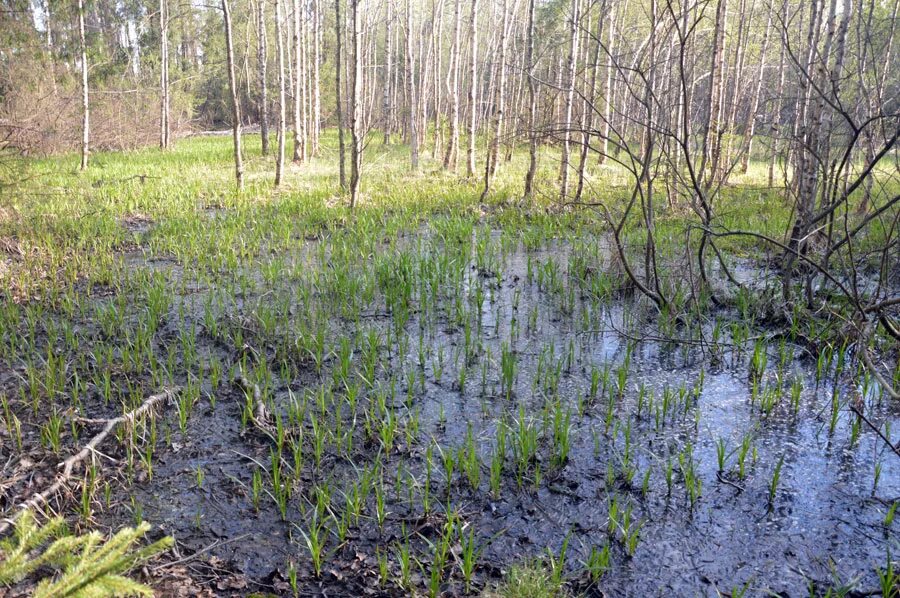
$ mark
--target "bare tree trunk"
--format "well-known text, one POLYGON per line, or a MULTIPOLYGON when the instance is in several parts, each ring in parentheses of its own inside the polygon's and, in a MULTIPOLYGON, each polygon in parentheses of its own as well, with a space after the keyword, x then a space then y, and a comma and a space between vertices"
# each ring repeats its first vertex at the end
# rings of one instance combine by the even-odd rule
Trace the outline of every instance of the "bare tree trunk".
POLYGON ((723 181, 729 173, 724 170, 732 161, 732 148, 737 117, 737 110, 744 92, 744 67, 746 55, 745 48, 749 40, 749 28, 747 21, 752 18, 755 6, 755 1, 751 0, 749 15, 747 11, 746 0, 740 0, 738 11, 738 25, 734 55, 734 74, 733 79, 729 79, 727 67, 722 74, 722 94, 724 103, 730 89, 730 102, 723 109, 727 109, 727 115, 722 132, 727 134, 724 156, 723 173, 723 181))
POLYGON ((419 139, 417 109, 418 103, 416 93, 413 36, 414 32, 413 23, 412 0, 407 0, 406 7, 406 58, 405 62, 406 72, 406 82, 408 90, 409 110, 409 132, 411 159, 411 168, 414 172, 418 169, 419 153, 419 139))
POLYGON ((579 0, 572 0, 571 5, 570 34, 570 47, 566 78, 566 92, 564 114, 562 123, 563 131, 563 139, 560 172, 560 198, 565 199, 568 194, 568 173, 569 167, 572 112, 574 98, 579 36, 580 8, 579 0))
MULTIPOLYGON (((894 55, 893 48, 896 29, 899 1, 895 0, 893 4, 887 41, 884 49, 885 63, 881 69, 881 77, 877 82, 874 97, 870 100, 878 106, 884 106, 884 90, 888 74, 892 72, 891 60, 894 55)), ((863 171, 869 170, 876 157, 876 150, 874 140, 874 134, 871 128, 867 127, 864 134, 864 160, 863 171)), ((874 176, 867 176, 863 186, 863 197, 856 212, 862 214, 867 211, 870 203, 874 182, 874 176)), ((867 20, 865 39, 870 39, 871 17, 873 10, 867 20)), ((862 13, 862 4, 860 0, 860 21, 862 13)))
POLYGON ((232 108, 234 154, 235 165, 236 183, 239 191, 243 189, 243 168, 241 148, 241 124, 237 85, 234 64, 234 56, 231 15, 228 0, 222 0, 222 7, 224 18, 226 45, 226 56, 232 108))
POLYGON ((303 2, 301 13, 301 57, 300 61, 301 85, 301 102, 302 112, 301 117, 303 124, 303 136, 301 146, 302 153, 301 158, 302 162, 306 162, 309 155, 310 132, 312 128, 311 120, 312 112, 312 95, 310 58, 311 54, 309 13, 306 8, 309 2, 303 2))
POLYGON ((765 65, 769 41, 772 21, 772 11, 768 10, 767 20, 760 51, 759 64, 752 98, 748 113, 747 121, 745 125, 744 134, 743 152, 741 160, 741 172, 746 173, 748 169, 754 134, 755 130, 756 114, 758 109, 764 75, 765 65))
POLYGON ((48 52, 52 53, 54 46, 53 37, 52 17, 50 4, 50 0, 42 0, 41 5, 44 10, 45 22, 45 41, 48 52))
POLYGON ((782 290, 785 301, 790 301, 792 296, 794 268, 797 254, 805 254, 807 250, 806 228, 812 217, 815 199, 815 187, 817 183, 817 169, 809 150, 816 144, 813 140, 812 122, 810 106, 812 99, 812 83, 811 78, 815 76, 813 69, 818 51, 822 15, 821 0, 814 0, 809 8, 809 20, 804 62, 798 65, 802 71, 800 78, 800 91, 795 109, 794 126, 791 143, 795 147, 791 153, 795 162, 794 176, 796 181, 791 183, 797 190, 794 221, 788 244, 789 249, 783 256, 782 290))
POLYGON ((294 66, 293 111, 293 131, 294 135, 293 154, 293 162, 305 162, 305 124, 301 113, 303 102, 303 89, 304 81, 303 56, 301 40, 301 7, 300 0, 293 0, 293 62, 294 66))
POLYGON ((512 18, 509 13, 508 0, 503 0, 502 9, 502 25, 499 43, 500 51, 499 63, 497 68, 498 74, 495 92, 496 99, 494 103, 494 124, 485 162, 484 186, 481 198, 484 199, 490 191, 492 179, 495 172, 499 154, 499 146, 505 110, 507 42, 512 18))
POLYGON ((724 50, 727 16, 727 0, 720 0, 716 10, 712 61, 710 71, 710 88, 708 122, 704 144, 704 156, 710 170, 709 177, 710 181, 716 180, 719 175, 721 148, 723 100, 723 86, 724 50))
POLYGON ((432 158, 435 159, 438 154, 442 138, 442 131, 440 117, 441 107, 442 101, 440 79, 443 68, 442 57, 442 48, 444 21, 444 0, 438 0, 437 29, 434 39, 434 52, 432 64, 434 73, 433 76, 433 90, 432 103, 433 112, 432 116, 434 133, 432 149, 432 158))
MULTIPOLYGON (((770 153, 768 169, 768 187, 774 186, 774 174, 779 148, 779 137, 781 134, 781 115, 783 104, 783 100, 785 80, 786 52, 787 46, 782 42, 781 46, 779 62, 778 81, 772 118, 772 124, 770 130, 770 153)), ((788 4, 789 0, 784 0, 782 7, 781 22, 786 22, 788 11, 788 4)))
POLYGON ((360 36, 359 7, 360 0, 350 0, 351 36, 351 50, 353 62, 350 70, 351 86, 350 111, 351 155, 350 190, 350 209, 354 207, 358 198, 360 183, 360 174, 362 151, 361 124, 361 77, 362 73, 359 40, 360 36))
POLYGON ((278 110, 278 127, 277 140, 278 144, 276 160, 276 170, 275 183, 276 187, 281 184, 283 177, 286 138, 287 130, 286 125, 287 119, 284 42, 284 19, 282 7, 284 0, 275 0, 277 49, 279 93, 278 110))
POLYGON ((448 77, 449 82, 448 91, 451 103, 450 110, 449 137, 443 163, 444 169, 456 170, 458 160, 459 140, 459 86, 460 52, 461 6, 461 0, 454 0, 454 28, 448 77))
POLYGON ((534 74, 534 28, 535 0, 528 0, 527 13, 525 61, 529 103, 528 112, 529 158, 529 166, 525 177, 524 188, 524 198, 528 199, 532 198, 538 159, 538 138, 536 128, 536 116, 537 108, 536 85, 534 74))
POLYGON ((258 81, 260 89, 260 96, 258 110, 259 114, 262 152, 263 157, 269 153, 268 108, 267 69, 267 58, 268 52, 265 13, 265 0, 257 0, 257 36, 258 40, 257 47, 257 53, 258 81))
POLYGON ((313 28, 313 82, 312 80, 313 92, 311 150, 311 155, 315 156, 318 155, 320 143, 321 111, 320 68, 322 40, 322 20, 320 0, 313 0, 314 19, 313 28))
POLYGON ((342 77, 341 73, 342 55, 342 47, 341 38, 342 24, 340 8, 341 0, 335 0, 335 32, 336 36, 335 57, 335 68, 336 74, 335 78, 336 94, 336 116, 338 128, 339 181, 340 189, 346 190, 345 154, 344 131, 342 96, 342 77))
POLYGON ((81 161, 80 167, 82 171, 88 167, 89 153, 89 105, 87 49, 86 44, 84 10, 84 5, 83 0, 78 0, 79 35, 81 55, 82 110, 82 128, 81 161))
POLYGON ((468 135, 469 133, 467 160, 467 177, 473 177, 475 172, 475 153, 477 108, 476 101, 478 89, 477 66, 477 28, 478 0, 472 0, 470 19, 470 82, 468 98, 469 104, 469 118, 468 135))
MULTIPOLYGON (((619 10, 611 10, 611 14, 607 47, 607 57, 606 80, 604 91, 603 118, 601 133, 601 148, 599 154, 599 163, 603 164, 608 156, 609 148, 609 137, 611 125, 613 102, 617 93, 616 84, 617 78, 614 77, 616 59, 615 50, 618 34, 616 29, 619 19, 619 10)), ((623 0, 622 15, 627 5, 627 0, 623 0)))
MULTIPOLYGON (((593 119, 600 59, 603 25, 606 15, 606 1, 604 1, 597 21, 596 43, 593 55, 590 59, 592 61, 589 88, 583 103, 582 118, 582 139, 578 171, 578 180, 574 200, 580 202, 583 192, 587 159, 590 146, 590 136, 593 129, 593 119)), ((587 36, 585 44, 587 46, 591 36, 587 36)))
POLYGON ((382 116, 383 138, 383 144, 386 145, 390 143, 390 138, 392 130, 392 117, 391 112, 392 92, 394 72, 393 66, 394 62, 393 26, 394 18, 392 0, 386 0, 385 39, 385 62, 383 79, 382 116))
POLYGON ((168 8, 168 0, 160 0, 160 76, 161 98, 160 123, 160 149, 167 150, 170 146, 170 125, 169 121, 170 113, 169 82, 169 50, 168 27, 169 23, 168 8))

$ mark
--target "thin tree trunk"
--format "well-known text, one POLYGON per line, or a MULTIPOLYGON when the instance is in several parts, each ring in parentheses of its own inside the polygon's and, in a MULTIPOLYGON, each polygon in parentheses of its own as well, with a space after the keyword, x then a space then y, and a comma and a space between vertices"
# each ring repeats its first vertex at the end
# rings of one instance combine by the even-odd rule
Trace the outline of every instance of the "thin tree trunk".
POLYGON ((560 172, 560 198, 565 199, 568 194, 568 176, 570 152, 571 126, 575 87, 575 80, 578 51, 580 8, 579 0, 572 0, 571 7, 570 32, 570 49, 567 70, 565 106, 562 125, 563 129, 563 139, 560 172))
POLYGON ((389 145, 392 128, 391 105, 392 97, 392 91, 394 71, 393 66, 394 63, 393 26, 394 17, 392 8, 393 4, 392 0, 387 0, 386 4, 385 43, 385 62, 383 78, 382 115, 383 139, 383 145, 389 145))
POLYGON ((411 168, 414 172, 418 169, 419 153, 419 139, 417 111, 418 102, 416 94, 414 57, 413 50, 413 23, 412 0, 407 0, 406 7, 406 59, 405 63, 409 105, 409 134, 411 158, 411 168))
POLYGON ((312 156, 318 155, 320 144, 321 110, 321 91, 320 87, 321 83, 320 70, 322 39, 322 20, 320 0, 313 0, 314 19, 313 62, 313 93, 311 151, 312 156))
MULTIPOLYGON (((608 156, 613 103, 617 91, 616 84, 617 80, 614 76, 616 60, 615 49, 618 34, 616 28, 619 21, 619 10, 611 10, 611 14, 607 47, 607 55, 606 82, 604 92, 603 115, 601 147, 599 154, 599 163, 603 164, 608 156)), ((627 0, 623 0, 622 11, 627 5, 627 0)))
MULTIPOLYGON (((590 146, 590 137, 593 126, 593 117, 595 102, 601 50, 601 43, 603 31, 603 24, 606 14, 606 1, 604 1, 597 21, 596 43, 593 55, 590 59, 592 61, 589 87, 587 95, 583 103, 582 122, 582 140, 578 170, 578 181, 574 198, 576 202, 581 200, 584 188, 587 159, 590 146)), ((587 36, 585 44, 587 46, 591 36, 587 36)))
POLYGON ((538 159, 538 138, 536 128, 537 96, 536 91, 536 84, 533 71, 535 66, 534 55, 534 35, 535 25, 534 21, 535 5, 535 0, 528 0, 527 14, 525 60, 529 102, 528 113, 529 157, 529 166, 525 176, 524 189, 524 199, 532 198, 538 159))
MULTIPOLYGON (((779 62, 778 81, 772 118, 772 124, 770 128, 770 153, 768 169, 768 187, 774 186, 774 174, 779 148, 779 137, 781 134, 781 115, 783 104, 784 87, 785 83, 786 49, 786 44, 782 43, 781 46, 779 62)), ((781 18, 782 22, 786 22, 788 11, 788 4, 789 0, 784 0, 782 8, 782 13, 781 18)))
POLYGON ((722 91, 725 35, 727 12, 727 0, 720 0, 716 9, 712 61, 710 71, 710 88, 708 122, 704 145, 704 157, 710 169, 709 180, 712 181, 718 179, 721 148, 723 97, 723 89, 722 91))
POLYGON ((335 57, 335 68, 336 74, 335 78, 336 96, 336 115, 338 130, 339 181, 340 188, 346 191, 345 151, 343 113, 342 96, 342 77, 341 73, 342 53, 341 33, 342 29, 340 6, 341 0, 335 0, 335 32, 336 36, 335 57))
POLYGON ((433 102, 432 106, 433 110, 433 134, 432 159, 436 159, 440 148, 442 136, 442 129, 440 123, 440 114, 442 101, 440 79, 443 68, 442 57, 442 48, 444 21, 444 0, 438 0, 438 19, 437 30, 434 40, 434 52, 432 64, 433 68, 433 88, 434 90, 432 98, 433 102))
POLYGON ((756 114, 758 110, 764 74, 772 21, 772 11, 768 10, 767 20, 760 51, 760 57, 756 80, 744 132, 744 142, 743 152, 741 160, 741 173, 746 173, 748 169, 754 134, 755 130, 756 114))
POLYGON ((509 32, 511 17, 509 13, 508 0, 503 0, 502 9, 502 21, 501 34, 499 42, 500 48, 497 83, 495 91, 496 100, 494 104, 495 108, 493 132, 491 136, 485 163, 484 186, 482 194, 482 200, 490 191, 492 179, 495 172, 499 154, 499 144, 504 117, 505 105, 506 70, 507 39, 509 32))
MULTIPOLYGON (((746 21, 752 18, 756 2, 751 1, 749 15, 747 11, 746 0, 740 0, 738 11, 738 26, 736 38, 734 57, 734 73, 733 80, 729 80, 727 68, 723 73, 723 102, 727 96, 729 89, 731 93, 731 100, 727 107, 727 115, 723 131, 728 134, 726 147, 723 153, 725 158, 723 167, 731 164, 732 146, 734 139, 734 132, 736 127, 737 113, 744 87, 743 75, 746 55, 745 48, 749 40, 749 28, 746 21)), ((727 176, 728 172, 723 172, 723 177, 727 176)))
POLYGON ((359 10, 359 4, 361 0, 350 0, 351 10, 351 50, 353 62, 350 70, 351 84, 350 110, 351 156, 350 189, 350 209, 354 207, 358 198, 360 183, 360 173, 362 152, 361 123, 361 97, 360 99, 362 69, 359 42, 360 35, 359 10))
POLYGON ((469 51, 470 69, 470 82, 468 98, 469 104, 469 118, 468 135, 469 133, 467 160, 467 177, 473 177, 475 172, 475 157, 477 106, 476 101, 478 89, 477 66, 477 28, 478 0, 472 0, 470 19, 470 47, 469 51))
POLYGON ((286 85, 285 76, 284 26, 284 19, 282 7, 284 0, 275 0, 277 49, 279 91, 278 112, 278 125, 277 140, 278 144, 276 160, 276 170, 275 183, 276 187, 281 184, 283 176, 287 127, 286 85))
POLYGON ((238 190, 243 190, 243 168, 241 148, 241 124, 237 85, 234 64, 234 56, 231 15, 228 0, 222 0, 222 6, 224 17, 226 44, 226 56, 228 76, 232 107, 233 137, 236 183, 238 190))
POLYGON ((301 56, 300 60, 301 86, 301 118, 303 125, 302 129, 303 135, 301 142, 301 161, 306 162, 308 158, 310 133, 311 129, 312 101, 310 58, 311 54, 310 39, 309 15, 305 8, 308 4, 304 1, 301 13, 301 56))
POLYGON ((170 146, 170 125, 169 121, 170 115, 169 78, 169 50, 168 27, 169 23, 168 8, 168 0, 160 0, 160 72, 161 101, 160 120, 160 149, 167 150, 170 146))
POLYGON ((268 52, 265 13, 265 6, 266 0, 257 0, 257 35, 258 39, 257 50, 258 81, 260 89, 260 97, 258 110, 259 114, 262 152, 263 157, 269 154, 268 106, 267 71, 267 58, 268 52))
POLYGON ((83 0, 78 0, 79 35, 81 55, 82 110, 82 128, 81 161, 80 167, 82 171, 88 167, 89 153, 89 103, 88 80, 88 70, 86 40, 85 31, 84 6, 83 0))
POLYGON ((305 136, 305 125, 301 112, 303 101, 303 87, 304 81, 303 62, 301 42, 301 7, 300 0, 293 0, 293 66, 294 77, 293 100, 293 132, 294 136, 293 157, 293 162, 303 162, 305 158, 304 140, 305 136))
POLYGON ((454 28, 448 77, 450 85, 448 91, 450 98, 450 112, 449 137, 443 163, 443 169, 456 170, 458 160, 459 138, 459 86, 460 52, 461 8, 461 0, 454 0, 454 28))

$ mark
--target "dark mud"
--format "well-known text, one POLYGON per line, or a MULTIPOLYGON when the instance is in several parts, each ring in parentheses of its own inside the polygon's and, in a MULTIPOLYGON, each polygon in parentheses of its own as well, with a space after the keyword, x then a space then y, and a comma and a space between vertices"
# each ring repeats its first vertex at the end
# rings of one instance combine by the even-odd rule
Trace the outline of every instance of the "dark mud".
MULTIPOLYGON (((206 375, 184 433, 172 405, 160 420, 151 476, 142 469, 115 477, 116 501, 92 515, 96 524, 113 527, 143 519, 177 540, 178 552, 169 558, 207 589, 222 596, 257 591, 290 595, 289 568, 296 565, 302 595, 404 595, 399 551, 407 542, 415 560, 408 584, 424 593, 448 508, 471 528, 482 551, 475 577, 475 589, 498 582, 511 565, 567 549, 565 571, 571 590, 596 595, 714 596, 748 585, 751 595, 805 596, 849 583, 859 593, 878 588, 877 570, 898 547, 896 531, 884 524, 886 511, 900 496, 900 459, 848 408, 856 406, 885 431, 900 424, 900 408, 833 367, 817 377, 816 362, 796 345, 767 344, 768 364, 754 391, 748 365, 755 346, 749 340, 735 347, 726 333, 713 345, 711 324, 704 327, 706 342, 666 343, 649 306, 623 292, 599 301, 574 277, 580 249, 559 241, 533 250, 497 233, 490 235, 491 254, 456 263, 475 341, 466 342, 466 329, 454 316, 459 306, 442 299, 427 313, 414 303, 401 329, 409 342, 405 356, 398 355, 396 323, 380 291, 355 322, 330 315, 322 370, 300 356, 285 376, 276 364, 280 343, 264 331, 258 312, 269 304, 301 302, 288 279, 259 296, 239 293, 215 314, 221 327, 245 331, 243 346, 236 347, 211 330, 203 307, 212 303, 209 285, 184 281, 185 269, 168 259, 152 260, 135 251, 123 257, 128 267, 152 271, 180 290, 153 342, 160 355, 178 341, 184 322, 197 328, 200 361, 223 363, 222 382, 214 387, 206 375), (272 439, 242 419, 247 396, 233 378, 240 367, 249 371, 263 363, 271 369, 270 412, 287 416, 291 402, 305 396, 306 417, 295 426, 308 455, 282 519, 270 483, 272 439), (378 335, 377 381, 361 389, 358 410, 334 411, 347 392, 333 383, 342 343, 353 346, 352 372, 362 371, 365 337, 358 330, 378 335), (375 491, 365 498, 360 516, 340 540, 337 531, 353 486, 377 460, 384 491, 385 521, 379 526, 375 491), (362 420, 380 391, 401 429, 389 450, 364 434, 362 420), (510 434, 524 421, 538 429, 538 447, 519 484, 510 434), (311 463, 312 418, 335 430, 338 421, 355 436, 352 448, 338 448, 337 433, 328 439, 318 468, 311 463), (467 446, 474 446, 481 465, 476 488, 458 466, 448 483, 441 458, 467 446), (320 579, 315 576, 305 537, 313 520, 323 520, 327 554, 320 579), (598 583, 589 583, 582 564, 592 549, 610 546, 611 564, 598 583), (509 429, 499 493, 492 493, 489 478, 499 425, 509 429), (560 464, 552 421, 558 412, 569 416, 571 448, 560 464), (500 361, 507 350, 516 357, 515 382, 505 391, 500 361), (316 519, 316 487, 332 489, 326 510, 316 519), (315 406, 315 394, 325 387, 335 398, 322 415, 315 406), (253 471, 259 471, 265 487, 257 508, 253 503, 253 471), (779 398, 769 410, 760 409, 761 394, 780 387, 779 398), (379 583, 379 558, 387 557, 389 579, 379 583), (687 470, 701 483, 692 504, 687 470), (738 472, 739 447, 747 439, 743 476, 738 472), (717 442, 725 445, 724 469, 718 471, 717 442), (607 373, 596 394, 590 390, 598 371, 607 373), (792 406, 791 387, 796 379, 803 392, 792 406), (780 479, 771 497, 772 477, 781 460, 780 479), (461 363, 468 363, 463 390, 459 385, 461 363), (624 363, 627 376, 620 390, 618 372, 624 363), (425 361, 417 353, 421 335, 425 361)), ((440 590, 449 595, 464 593, 456 538, 440 590)), ((326 263, 325 253, 311 243, 301 254, 284 258, 291 264, 326 263)), ((440 241, 424 238, 401 250, 419 255, 441 251, 440 241)), ((26 495, 41 485, 18 477, 5 495, 26 495)), ((92 418, 116 412, 94 399, 84 405, 92 418)), ((267 275, 252 267, 244 274, 262 284, 267 275)), ((42 454, 33 432, 25 444, 42 454)), ((741 321, 737 314, 722 313, 723 322, 741 321)), ((41 463, 49 467, 56 458, 44 452, 41 463)))

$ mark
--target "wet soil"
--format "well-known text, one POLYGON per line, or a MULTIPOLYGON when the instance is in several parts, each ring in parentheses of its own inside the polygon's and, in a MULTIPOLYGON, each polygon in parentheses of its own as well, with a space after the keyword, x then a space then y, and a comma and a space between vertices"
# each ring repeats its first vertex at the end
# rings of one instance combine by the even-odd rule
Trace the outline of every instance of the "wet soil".
MULTIPOLYGON (((301 356, 286 376, 276 366, 279 343, 260 330, 260 305, 299 301, 288 279, 268 294, 242 295, 216 313, 220 325, 245 328, 244 347, 231 346, 204 321, 204 307, 212 293, 210 285, 185 281, 187 267, 132 251, 123 257, 128 269, 147 269, 181 290, 153 340, 160 356, 179 339, 183 321, 197 328, 200 362, 216 359, 226 366, 222 382, 214 388, 207 375, 183 433, 173 405, 160 417, 152 470, 123 474, 123 446, 110 448, 110 456, 121 460, 110 505, 94 509, 93 524, 111 528, 142 519, 177 539, 177 552, 166 557, 171 568, 214 595, 243 595, 252 591, 290 596, 289 568, 295 565, 301 595, 401 595, 426 591, 434 545, 439 542, 449 507, 472 531, 481 551, 473 591, 497 583, 513 564, 558 553, 566 542, 566 574, 571 590, 592 595, 716 596, 747 585, 752 595, 804 596, 851 582, 858 593, 878 588, 877 570, 897 547, 896 531, 884 523, 888 507, 900 498, 900 461, 877 434, 861 424, 849 406, 859 407, 883 430, 900 427, 900 407, 834 369, 817 380, 816 364, 799 346, 769 344, 766 373, 754 384, 748 370, 753 343, 734 348, 726 334, 718 344, 660 341, 673 332, 659 328, 648 304, 625 294, 599 301, 570 278, 577 247, 560 241, 530 249, 493 234, 496 262, 471 253, 458 267, 477 347, 467 360, 466 328, 453 316, 459 307, 441 296, 434 309, 420 310, 414 300, 400 330, 381 290, 356 322, 328 315, 327 354, 321 371, 301 356), (283 518, 271 493, 272 439, 242 418, 247 395, 232 377, 241 363, 248 369, 263 363, 272 370, 270 413, 287 418, 293 400, 308 396, 307 416, 295 426, 308 455, 283 518), (332 387, 342 341, 356 346, 351 361, 354 374, 362 370, 364 338, 359 330, 379 335, 377 379, 362 388, 357 410, 335 411, 347 390, 332 387), (514 430, 523 420, 538 429, 538 449, 519 484, 513 448, 508 446, 498 493, 490 491, 490 468, 499 425, 514 430), (339 540, 339 523, 353 487, 377 460, 384 491, 384 521, 379 525, 375 492, 365 497, 361 515, 339 540), (364 434, 362 420, 381 391, 401 429, 389 450, 364 434), (324 522, 327 556, 320 576, 315 575, 306 540, 316 508, 316 486, 333 488, 324 522), (476 487, 458 467, 448 482, 440 458, 474 445, 481 465, 476 487), (313 418, 330 429, 353 429, 353 447, 339 449, 336 432, 327 440, 319 467, 312 465, 313 418), (597 583, 587 579, 583 565, 592 549, 609 545, 611 565, 597 583), (569 414, 571 447, 565 459, 556 464, 553 422, 556 413, 569 414), (407 588, 401 587, 400 548, 408 543, 416 561, 407 588), (504 390, 501 356, 508 352, 516 361, 515 382, 504 390), (313 397, 325 387, 337 398, 321 415, 313 397), (760 408, 761 392, 779 387, 780 397, 768 412, 760 408), (253 500, 253 471, 259 471, 265 486, 257 506, 253 500), (693 504, 688 496, 689 468, 702 485, 693 504), (590 390, 597 371, 609 373, 594 397, 590 390), (379 581, 379 558, 387 557, 389 580, 379 581), (798 403, 790 405, 793 380, 803 383, 798 403), (738 449, 746 437, 749 446, 740 475, 738 449), (406 355, 397 355, 396 338, 408 338, 406 355), (726 446, 722 472, 717 461, 718 442, 726 446), (772 499, 771 482, 780 461, 780 477, 772 499), (628 374, 620 390, 617 375, 623 363, 628 374), (464 388, 459 385, 461 363, 468 363, 464 388), (637 531, 637 545, 628 546, 626 535, 637 531), (419 337, 427 358, 420 364, 419 337), (621 524, 627 509, 631 525, 621 524)), ((38 428, 25 419, 25 443, 36 466, 27 472, 11 455, 3 458, 5 507, 41 487, 57 457, 40 447, 38 428)), ((454 537, 440 592, 463 595, 459 541, 454 537)), ((90 418, 111 417, 119 408, 103 403, 94 389, 83 406, 90 418)), ((441 251, 440 240, 413 237, 403 250, 417 254, 441 251)), ((2 363, 0 381, 10 397, 24 369, 2 363)), ((313 264, 324 257, 312 241, 302 254, 285 259, 313 264)), ((165 562, 149 578, 160 585, 168 573, 165 562)), ((115 381, 138 380, 149 389, 150 380, 122 372, 115 381)), ((78 443, 64 434, 63 455, 78 443)), ((139 236, 149 231, 150 222, 133 224, 139 236)), ((722 313, 723 321, 739 320, 738 314, 722 313)), ((6 430, 0 430, 5 447, 12 446, 6 430)), ((265 278, 252 267, 248 277, 265 278)))

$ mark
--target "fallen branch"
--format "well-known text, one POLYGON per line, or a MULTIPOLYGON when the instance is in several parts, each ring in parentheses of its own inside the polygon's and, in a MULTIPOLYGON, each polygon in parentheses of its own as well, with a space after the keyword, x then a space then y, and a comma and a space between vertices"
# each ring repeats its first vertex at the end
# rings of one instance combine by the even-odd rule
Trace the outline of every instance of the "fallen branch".
POLYGON ((900 445, 895 446, 887 436, 882 432, 880 428, 874 425, 862 412, 863 411, 856 406, 850 403, 849 407, 871 430, 875 432, 894 453, 900 458, 900 445))
POLYGON ((244 375, 242 371, 239 371, 235 379, 239 386, 252 397, 254 408, 248 415, 250 420, 258 430, 270 438, 273 442, 277 442, 274 433, 268 424, 268 415, 261 391, 258 385, 252 382, 244 375))
POLYGON ((181 389, 177 388, 165 389, 160 393, 149 397, 138 407, 130 412, 106 421, 104 428, 87 443, 81 450, 58 465, 62 471, 57 475, 55 481, 47 489, 16 507, 11 516, 0 521, 0 535, 6 532, 18 519, 26 511, 48 503, 67 483, 71 478, 75 467, 94 453, 99 445, 120 425, 133 422, 137 418, 169 399, 181 389))
POLYGON ((204 554, 209 552, 214 549, 231 543, 243 540, 250 536, 250 533, 246 533, 226 540, 218 540, 207 546, 197 551, 192 554, 174 561, 164 563, 151 568, 149 572, 155 573, 161 570, 189 562, 198 558, 204 554))

